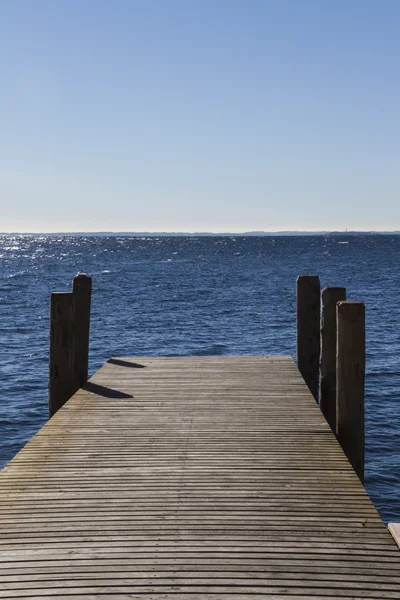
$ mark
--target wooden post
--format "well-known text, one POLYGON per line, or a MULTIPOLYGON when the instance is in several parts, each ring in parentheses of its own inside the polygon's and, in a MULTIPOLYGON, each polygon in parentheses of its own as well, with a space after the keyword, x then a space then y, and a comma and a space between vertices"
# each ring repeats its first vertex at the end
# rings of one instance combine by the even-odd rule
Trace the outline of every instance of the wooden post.
POLYGON ((90 321, 90 311, 91 299, 92 281, 91 277, 83 273, 79 273, 73 280, 73 293, 75 297, 75 324, 74 373, 73 394, 87 382, 88 378, 89 337, 90 321))
POLYGON ((336 385, 337 391, 337 437, 348 459, 362 482, 364 481, 364 389, 365 367, 365 308, 363 303, 346 301, 337 303, 337 381, 336 385))
POLYGON ((320 367, 320 407, 333 432, 336 433, 336 327, 336 306, 338 302, 346 300, 346 289, 342 287, 333 287, 329 288, 323 288, 321 296, 322 301, 321 314, 321 344, 320 367))
POLYGON ((297 279, 297 362, 299 370, 308 386, 315 399, 318 401, 319 362, 320 348, 320 282, 318 276, 299 276, 297 279))
POLYGON ((75 298, 72 293, 51 293, 50 322, 50 362, 49 385, 49 413, 50 417, 54 415, 73 394, 74 343, 74 324, 75 298))
POLYGON ((400 550, 400 523, 388 523, 388 529, 399 548, 400 550))

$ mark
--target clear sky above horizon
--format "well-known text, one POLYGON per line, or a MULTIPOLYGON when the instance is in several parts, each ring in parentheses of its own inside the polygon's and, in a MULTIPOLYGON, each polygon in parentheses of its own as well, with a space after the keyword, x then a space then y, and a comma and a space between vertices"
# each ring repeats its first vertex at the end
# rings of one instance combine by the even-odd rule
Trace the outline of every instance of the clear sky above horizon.
POLYGON ((2 0, 0 7, 0 231, 189 231, 306 230, 400 230, 400 35, 400 1, 394 0, 121 0, 2 0))

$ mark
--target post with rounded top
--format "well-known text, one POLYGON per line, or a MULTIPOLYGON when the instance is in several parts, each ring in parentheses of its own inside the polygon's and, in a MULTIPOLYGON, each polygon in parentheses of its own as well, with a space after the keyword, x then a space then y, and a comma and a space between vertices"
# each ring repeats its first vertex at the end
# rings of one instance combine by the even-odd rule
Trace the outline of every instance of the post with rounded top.
POLYGON ((50 320, 50 356, 49 389, 49 413, 50 417, 54 415, 73 394, 74 344, 75 333, 74 328, 75 298, 73 293, 51 293, 50 320))
POLYGON ((75 312, 74 316, 75 324, 75 339, 74 344, 75 348, 74 357, 73 390, 73 394, 84 385, 88 379, 89 336, 92 281, 91 277, 83 273, 79 273, 73 280, 72 288, 75 299, 75 312))
POLYGON ((365 308, 362 302, 341 301, 337 305, 337 363, 336 372, 337 424, 336 429, 338 439, 347 457, 361 481, 364 482, 364 390, 365 368, 365 308))
POLYGON ((308 386, 316 401, 318 401, 319 375, 320 337, 320 282, 318 276, 299 276, 297 279, 297 362, 299 370, 308 386))
POLYGON ((346 300, 346 289, 342 287, 330 287, 322 289, 321 298, 321 344, 320 367, 320 408, 333 432, 336 433, 336 330, 336 306, 338 302, 346 300))

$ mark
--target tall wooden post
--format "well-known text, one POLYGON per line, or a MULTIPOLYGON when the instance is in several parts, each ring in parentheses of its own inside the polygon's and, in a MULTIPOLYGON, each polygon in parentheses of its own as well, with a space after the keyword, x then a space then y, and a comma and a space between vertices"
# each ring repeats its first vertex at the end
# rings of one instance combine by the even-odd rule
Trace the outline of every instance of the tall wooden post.
POLYGON ((75 309, 74 320, 75 318, 74 365, 73 394, 82 387, 88 378, 89 337, 92 281, 91 277, 83 273, 79 273, 73 280, 73 293, 75 297, 75 309))
POLYGON ((336 338, 336 306, 338 302, 346 300, 346 289, 342 287, 331 287, 322 289, 321 298, 321 344, 320 367, 320 407, 333 432, 336 433, 336 338))
POLYGON ((348 459, 362 482, 364 481, 364 390, 365 368, 365 308, 363 303, 345 301, 338 303, 337 308, 337 393, 337 437, 348 459))
POLYGON ((72 293, 51 293, 50 321, 50 362, 49 385, 49 413, 50 417, 54 415, 73 394, 74 344, 74 326, 75 298, 72 293))
POLYGON ((319 364, 320 346, 320 282, 318 276, 299 276, 297 279, 297 362, 299 370, 308 386, 315 399, 318 401, 319 364))

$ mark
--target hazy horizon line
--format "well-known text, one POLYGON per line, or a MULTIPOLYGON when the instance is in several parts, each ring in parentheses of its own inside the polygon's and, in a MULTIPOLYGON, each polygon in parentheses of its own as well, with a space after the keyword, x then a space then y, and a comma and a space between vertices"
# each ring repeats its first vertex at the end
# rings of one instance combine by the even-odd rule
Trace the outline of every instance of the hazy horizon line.
POLYGON ((270 231, 260 230, 238 231, 159 231, 91 231, 87 230, 77 231, 52 231, 48 232, 34 231, 0 231, 0 236, 32 235, 33 236, 50 236, 54 235, 75 236, 85 235, 94 236, 192 236, 261 236, 284 235, 324 235, 381 234, 400 234, 400 230, 353 230, 278 230, 270 231))

